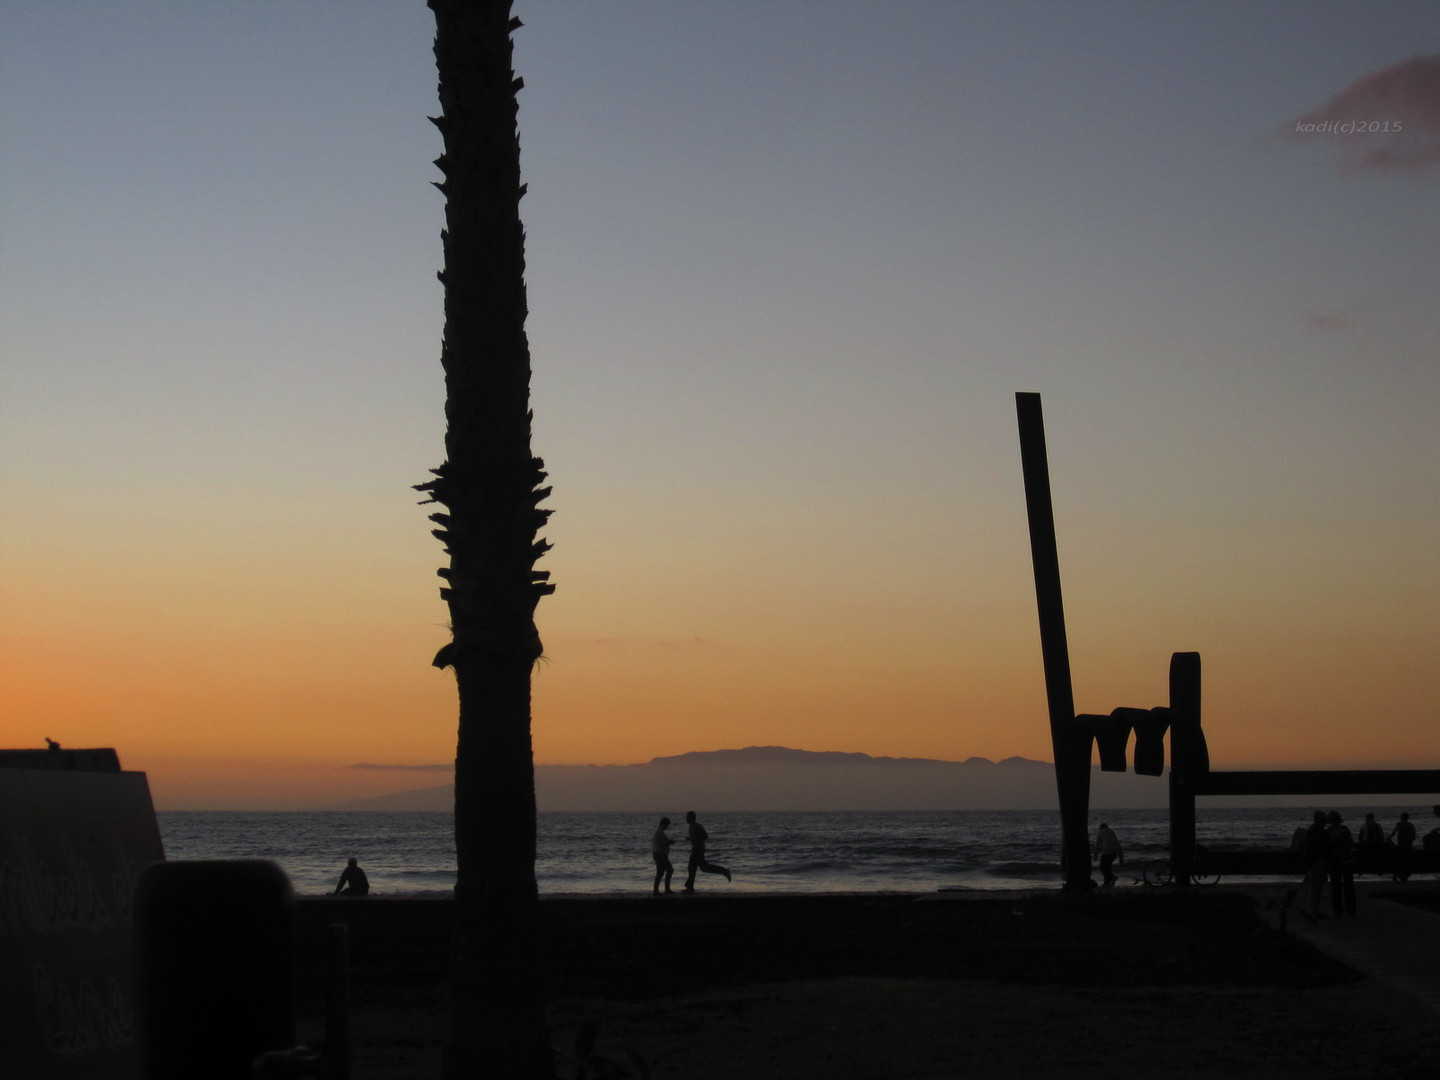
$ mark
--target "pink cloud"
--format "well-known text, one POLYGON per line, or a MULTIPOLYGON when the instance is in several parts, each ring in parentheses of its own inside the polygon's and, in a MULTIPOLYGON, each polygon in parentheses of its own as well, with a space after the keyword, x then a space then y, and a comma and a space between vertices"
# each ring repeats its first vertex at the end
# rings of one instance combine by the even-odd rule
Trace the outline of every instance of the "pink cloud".
POLYGON ((1311 310, 1305 313, 1306 322, 1311 327, 1318 330, 1334 333, 1346 333, 1355 325, 1353 319, 1343 314, 1311 310))
POLYGON ((1440 54, 1417 56, 1365 75, 1350 83, 1323 105, 1303 115, 1276 132, 1287 141, 1322 139, 1335 148, 1344 167, 1390 171, 1419 172, 1440 165, 1440 54))

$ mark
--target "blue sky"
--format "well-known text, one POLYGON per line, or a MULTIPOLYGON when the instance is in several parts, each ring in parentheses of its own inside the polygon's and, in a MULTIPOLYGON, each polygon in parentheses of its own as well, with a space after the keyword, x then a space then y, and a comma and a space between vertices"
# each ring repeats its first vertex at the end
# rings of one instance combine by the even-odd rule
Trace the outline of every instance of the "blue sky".
MULTIPOLYGON (((551 665, 537 675, 536 757, 545 762, 620 761, 758 742, 909 756, 1048 755, 1012 394, 1038 390, 1045 405, 1079 709, 1162 703, 1170 650, 1205 654, 1212 752, 1224 763, 1342 760, 1436 765, 1437 641, 1437 271, 1440 9, 1431 4, 604 3, 516 3, 532 355, 536 445, 555 482, 549 565, 561 589, 539 609, 551 665), (1391 110, 1404 134, 1298 134, 1294 124, 1334 101, 1391 110), (1415 77, 1362 100, 1346 87, 1419 57, 1415 77), (1399 146, 1412 167, 1365 165, 1358 150, 1399 146), (1365 749, 1353 737, 1357 715, 1381 718, 1365 749)), ((420 3, 15 3, 0 13, 0 568, 4 677, 18 688, 2 741, 123 741, 155 777, 224 756, 324 770, 353 760, 446 761, 453 743, 452 692, 426 664, 445 634, 433 571, 442 557, 410 489, 441 457, 439 179, 431 15, 420 3)))

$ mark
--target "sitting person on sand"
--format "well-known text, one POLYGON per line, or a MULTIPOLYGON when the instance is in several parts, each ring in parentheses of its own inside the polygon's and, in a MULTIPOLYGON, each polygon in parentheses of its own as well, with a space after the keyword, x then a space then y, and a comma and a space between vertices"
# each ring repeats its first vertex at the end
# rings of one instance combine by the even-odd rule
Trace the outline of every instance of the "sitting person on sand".
MULTIPOLYGON (((1427 851, 1440 850, 1440 826, 1429 831, 1422 839, 1422 848, 1427 851)), ((1440 803, 1434 807, 1434 816, 1440 817, 1440 803)))
POLYGON ((729 882, 732 874, 726 867, 710 863, 705 858, 705 848, 708 838, 708 834, 704 827, 697 820, 696 814, 693 810, 686 813, 691 850, 689 859, 687 879, 682 892, 690 893, 694 892, 694 884, 697 870, 702 870, 708 873, 723 874, 729 882))
POLYGON ((356 858, 350 857, 341 876, 333 895, 348 896, 366 896, 369 891, 369 884, 368 879, 363 869, 359 867, 356 858))

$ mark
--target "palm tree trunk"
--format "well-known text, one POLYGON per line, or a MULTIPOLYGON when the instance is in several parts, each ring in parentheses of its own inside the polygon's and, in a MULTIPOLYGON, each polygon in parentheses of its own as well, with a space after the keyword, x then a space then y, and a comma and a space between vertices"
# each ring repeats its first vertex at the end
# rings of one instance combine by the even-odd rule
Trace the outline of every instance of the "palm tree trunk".
POLYGON ((454 667, 459 703, 455 796, 457 875, 451 970, 451 1024, 442 1070, 446 1080, 483 1077, 554 1078, 540 979, 535 875, 536 812, 530 726, 530 675, 542 650, 533 615, 539 598, 554 590, 533 564, 550 546, 536 535, 550 513, 537 505, 548 495, 542 461, 531 454, 529 398, 530 360, 524 325, 526 314, 516 91, 511 65, 510 0, 429 0, 437 25, 435 47, 442 115, 435 120, 444 138, 441 191, 447 196, 444 242, 445 329, 441 356, 446 379, 446 460, 422 486, 446 511, 431 515, 450 558, 441 592, 450 609, 453 640, 435 656, 436 667, 454 667))

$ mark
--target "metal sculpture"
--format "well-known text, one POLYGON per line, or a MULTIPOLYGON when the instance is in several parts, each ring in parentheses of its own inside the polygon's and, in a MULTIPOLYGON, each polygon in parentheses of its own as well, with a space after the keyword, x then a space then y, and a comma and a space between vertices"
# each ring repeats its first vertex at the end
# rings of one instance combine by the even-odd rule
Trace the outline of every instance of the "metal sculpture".
MULTIPOLYGON (((1172 653, 1169 676, 1170 705, 1147 709, 1120 707, 1107 714, 1075 714, 1040 395, 1021 392, 1016 395, 1022 461, 1062 833, 1062 873, 1065 891, 1086 890, 1093 886, 1087 830, 1092 748, 1098 749, 1102 771, 1125 771, 1130 733, 1135 734, 1134 767, 1136 774, 1158 776, 1164 773, 1164 738, 1169 735, 1171 756, 1168 787, 1171 859, 1176 884, 1190 883, 1196 852, 1196 797, 1201 796, 1297 794, 1432 794, 1440 791, 1440 770, 1212 771, 1201 716, 1201 664, 1199 652, 1172 653)), ((1219 858, 1226 872, 1273 872, 1270 861, 1247 857, 1258 853, 1231 853, 1219 858)))

